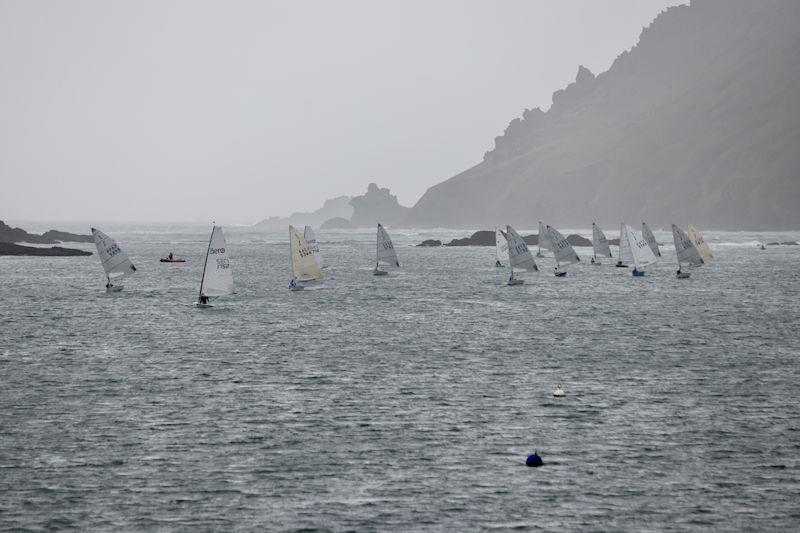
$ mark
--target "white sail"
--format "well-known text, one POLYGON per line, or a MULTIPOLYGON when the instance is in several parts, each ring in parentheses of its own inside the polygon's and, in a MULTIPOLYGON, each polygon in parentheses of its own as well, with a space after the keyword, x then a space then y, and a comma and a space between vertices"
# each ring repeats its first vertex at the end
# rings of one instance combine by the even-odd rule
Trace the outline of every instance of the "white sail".
POLYGON ((112 238, 95 228, 91 229, 101 263, 108 278, 115 277, 120 277, 135 272, 136 268, 132 263, 126 254, 112 238), (119 276, 111 276, 115 274, 119 276))
POLYGON ((376 259, 378 264, 382 263, 392 267, 401 267, 391 240, 383 226, 379 223, 377 227, 377 255, 376 259))
POLYGON ((688 226, 688 235, 691 240, 694 244, 698 250, 701 256, 706 262, 714 257, 713 256, 707 244, 698 230, 690 224, 688 226))
POLYGON ((692 241, 680 228, 673 224, 672 229, 678 264, 680 268, 681 263, 687 263, 692 266, 699 266, 705 263, 698 249, 692 241))
POLYGON ((619 256, 619 261, 623 263, 629 263, 633 261, 633 255, 626 235, 628 226, 621 222, 620 231, 619 256))
POLYGON ((291 254, 292 272, 294 278, 299 281, 309 281, 322 278, 322 274, 314 253, 308 242, 302 237, 294 226, 289 225, 290 247, 291 254))
POLYGON ((653 263, 657 260, 646 240, 637 232, 632 228, 626 225, 625 230, 626 241, 632 254, 633 262, 636 269, 646 266, 653 263))
POLYGON ((654 235, 647 225, 643 221, 642 226, 642 236, 647 242, 653 253, 657 257, 661 257, 661 253, 654 235))
POLYGON ((508 256, 511 269, 523 269, 529 271, 536 271, 538 268, 533 257, 524 241, 514 229, 509 225, 506 229, 508 244, 508 256))
POLYGON ((316 239, 315 233, 311 225, 305 225, 304 230, 304 234, 303 236, 306 241, 314 254, 315 254, 318 265, 322 268, 325 264, 316 239))
POLYGON ((555 259, 558 266, 571 264, 580 262, 580 259, 571 245, 563 235, 554 228, 548 225, 546 228, 546 232, 547 238, 554 253, 555 259))
POLYGON ((604 234, 597 224, 593 222, 593 250, 595 258, 600 257, 612 257, 608 241, 604 234))
POLYGON ((496 244, 496 261, 501 262, 503 258, 507 257, 508 251, 508 242, 505 236, 499 228, 496 228, 495 234, 496 244))
POLYGON ((542 222, 540 220, 539 223, 538 233, 537 240, 538 250, 539 254, 543 250, 553 251, 550 244, 545 228, 542 222))
POLYGON ((221 226, 213 226, 206 257, 200 291, 200 296, 213 297, 234 294, 234 289, 233 274, 229 258, 229 252, 226 245, 226 241, 221 226))

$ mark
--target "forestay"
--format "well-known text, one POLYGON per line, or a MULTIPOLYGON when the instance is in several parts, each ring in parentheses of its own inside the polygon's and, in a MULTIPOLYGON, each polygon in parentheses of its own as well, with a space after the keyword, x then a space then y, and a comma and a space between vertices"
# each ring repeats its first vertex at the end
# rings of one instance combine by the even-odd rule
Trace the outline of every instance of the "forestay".
POLYGON ((507 228, 508 252, 510 266, 512 269, 523 269, 529 271, 536 271, 538 268, 533 257, 524 241, 512 227, 508 224, 507 228))
POLYGON ((705 263, 699 251, 692 241, 680 228, 673 224, 672 229, 678 264, 687 263, 692 266, 699 266, 705 263))
POLYGON ((294 226, 289 225, 290 245, 293 277, 299 281, 309 281, 322 278, 322 276, 319 265, 312 249, 308 242, 301 236, 294 226))
POLYGON ((546 229, 548 240, 553 251, 557 265, 566 265, 580 262, 580 259, 569 242, 567 240, 560 232, 548 225, 546 229))
POLYGON ((642 235, 648 244, 653 253, 657 257, 661 257, 661 253, 654 235, 647 225, 643 221, 642 226, 642 235))
POLYGON ((234 285, 232 268, 229 259, 229 253, 223 231, 221 226, 213 226, 206 257, 200 291, 200 296, 213 297, 234 294, 234 285))
POLYGON ((323 258, 319 248, 317 240, 313 228, 309 225, 305 225, 304 230, 304 234, 303 236, 313 253, 315 254, 318 265, 322 268, 324 264, 323 258))
POLYGON ((496 228, 495 234, 496 244, 496 259, 499 263, 507 256, 508 252, 508 242, 505 236, 499 228, 496 228))
POLYGON ((95 228, 91 229, 99 256, 106 275, 111 278, 113 274, 118 274, 120 277, 135 272, 136 268, 126 254, 112 238, 95 228))
POLYGON ((628 263, 633 261, 633 256, 629 242, 626 234, 628 226, 627 227, 623 222, 620 227, 619 261, 623 263, 628 263))
POLYGON ((597 224, 593 222, 593 251, 595 257, 612 257, 609 244, 607 238, 597 224))
POLYGON ((625 230, 626 242, 628 243, 628 247, 631 251, 635 268, 643 267, 653 263, 657 260, 646 240, 637 232, 632 228, 626 225, 625 230))
POLYGON ((377 227, 377 263, 380 264, 382 263, 392 267, 400 267, 399 263, 392 241, 381 224, 379 223, 377 227))
POLYGON ((688 235, 691 240, 694 244, 698 250, 701 256, 706 262, 713 258, 713 256, 707 244, 698 230, 690 224, 688 226, 688 235))

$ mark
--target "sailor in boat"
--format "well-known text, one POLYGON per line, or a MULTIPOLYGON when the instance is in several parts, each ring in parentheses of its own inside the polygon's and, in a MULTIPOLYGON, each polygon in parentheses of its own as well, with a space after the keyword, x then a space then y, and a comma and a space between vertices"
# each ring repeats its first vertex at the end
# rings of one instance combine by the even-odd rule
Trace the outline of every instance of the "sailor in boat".
POLYGON ((595 260, 593 256, 590 261, 591 264, 594 264, 595 262, 595 260))
POLYGON ((496 260, 496 262, 495 266, 498 267, 502 267, 502 265, 500 261, 501 260, 496 260))
POLYGON ((616 264, 617 267, 627 267, 620 259, 616 264))
POLYGON ((203 305, 207 305, 209 300, 209 299, 207 296, 203 295, 201 295, 199 299, 199 303, 203 305))
POLYGON ((297 286, 295 278, 293 276, 290 281, 288 285, 288 287, 289 289, 293 289, 297 286))
POLYGON ((173 260, 173 254, 171 251, 168 255, 168 258, 170 261, 173 260))
POLYGON ((112 283, 110 278, 109 277, 106 286, 105 284, 106 289, 110 289, 109 290, 113 287, 113 283, 112 283))

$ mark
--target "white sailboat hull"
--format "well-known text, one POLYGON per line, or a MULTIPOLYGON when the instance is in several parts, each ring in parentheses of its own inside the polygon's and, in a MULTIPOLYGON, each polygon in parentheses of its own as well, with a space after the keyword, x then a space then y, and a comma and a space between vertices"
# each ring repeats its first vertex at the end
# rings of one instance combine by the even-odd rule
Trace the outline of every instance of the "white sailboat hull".
POLYGON ((388 272, 386 271, 380 270, 376 268, 376 269, 373 270, 373 275, 376 276, 384 276, 388 275, 388 272))
POLYGON ((522 285, 525 283, 525 280, 519 279, 512 279, 507 281, 507 285, 509 286, 522 285))
POLYGON ((686 279, 690 278, 690 273, 688 272, 680 272, 676 274, 677 279, 686 279))
POLYGON ((106 287, 106 292, 108 293, 119 292, 123 290, 124 286, 125 285, 120 284, 118 285, 114 285, 110 287, 106 287))

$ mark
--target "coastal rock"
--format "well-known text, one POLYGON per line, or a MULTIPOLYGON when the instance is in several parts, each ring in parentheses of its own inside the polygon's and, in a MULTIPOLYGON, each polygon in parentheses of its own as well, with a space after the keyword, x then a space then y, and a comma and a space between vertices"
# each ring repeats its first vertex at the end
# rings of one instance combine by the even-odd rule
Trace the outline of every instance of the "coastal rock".
POLYGON ((320 228, 324 230, 337 229, 353 229, 354 227, 347 219, 340 217, 334 217, 323 222, 320 228))
POLYGON ((55 244, 61 242, 93 242, 93 237, 90 235, 81 235, 55 230, 50 230, 41 235, 29 233, 21 228, 12 228, 0 220, 0 242, 6 242, 10 243, 25 242, 35 244, 55 244))
POLYGON ((5 242, 0 242, 0 256, 89 256, 93 254, 82 250, 59 247, 55 247, 45 248, 26 246, 5 242))
POLYGON ((415 246, 420 247, 437 247, 442 246, 442 242, 440 240, 432 239, 428 239, 417 245, 415 246))
POLYGON ((481 230, 474 233, 469 237, 452 240, 448 243, 444 246, 495 246, 495 231, 481 230))
POLYGON ((365 194, 351 199, 350 204, 353 208, 353 214, 350 220, 351 224, 356 227, 371 227, 381 222, 384 226, 398 225, 407 215, 410 209, 400 205, 396 196, 391 194, 389 188, 380 188, 374 183, 370 183, 365 194))
POLYGON ((54 242, 74 242, 91 243, 95 241, 92 235, 82 235, 56 230, 49 230, 42 235, 42 238, 50 240, 54 242))
POLYGON ((341 196, 335 198, 326 200, 321 208, 311 212, 297 212, 293 213, 288 217, 281 217, 273 216, 259 222, 255 225, 262 229, 284 229, 290 224, 300 227, 306 224, 314 226, 319 226, 329 219, 338 218, 349 219, 352 215, 353 209, 350 204, 351 196, 341 196))

